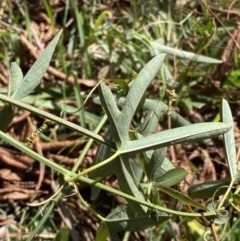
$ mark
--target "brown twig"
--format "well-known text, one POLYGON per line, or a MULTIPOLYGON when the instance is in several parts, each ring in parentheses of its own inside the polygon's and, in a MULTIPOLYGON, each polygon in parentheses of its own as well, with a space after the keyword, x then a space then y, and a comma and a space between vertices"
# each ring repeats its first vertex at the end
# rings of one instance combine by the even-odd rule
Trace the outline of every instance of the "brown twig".
POLYGON ((219 241, 219 240, 216 230, 215 224, 216 223, 212 222, 211 227, 211 231, 213 235, 214 241, 219 241))

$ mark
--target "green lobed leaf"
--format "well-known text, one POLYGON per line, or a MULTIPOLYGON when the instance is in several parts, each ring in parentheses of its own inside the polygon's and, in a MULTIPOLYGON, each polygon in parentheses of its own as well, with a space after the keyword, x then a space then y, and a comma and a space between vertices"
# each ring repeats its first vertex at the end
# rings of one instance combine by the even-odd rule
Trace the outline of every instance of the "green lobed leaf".
POLYGON ((149 84, 155 77, 159 71, 161 66, 163 63, 166 54, 162 54, 155 57, 146 64, 137 76, 130 88, 127 96, 125 100, 124 106, 121 113, 118 108, 114 97, 111 91, 104 84, 100 84, 99 88, 99 92, 101 103, 108 117, 111 124, 112 129, 115 134, 115 141, 121 143, 124 141, 128 140, 128 133, 132 119, 141 101, 143 100, 144 94, 149 84))
MULTIPOLYGON (((208 209, 200 204, 196 202, 187 196, 176 190, 172 188, 165 185, 158 185, 157 187, 162 191, 172 197, 184 203, 199 209, 206 211, 208 211, 208 209)), ((154 183, 153 184, 154 186, 154 183)))
POLYGON ((123 134, 125 131, 124 125, 126 124, 126 121, 120 124, 119 125, 119 120, 121 112, 119 110, 117 106, 115 98, 110 90, 105 84, 101 83, 99 86, 99 94, 101 102, 110 123, 111 129, 112 129, 114 138, 116 142, 120 142, 124 139, 123 134))
POLYGON ((178 57, 183 59, 187 59, 192 61, 206 63, 218 64, 222 63, 222 60, 216 59, 209 57, 201 55, 179 49, 174 48, 163 45, 156 42, 152 42, 151 44, 153 49, 156 54, 162 53, 166 53, 166 54, 178 57))
POLYGON ((11 65, 10 71, 10 75, 8 87, 8 96, 11 97, 16 90, 19 85, 21 82, 23 78, 23 74, 21 69, 16 62, 12 62, 11 65))
POLYGON ((167 146, 183 143, 189 143, 210 138, 216 136, 220 135, 226 132, 232 128, 232 125, 223 123, 211 123, 213 122, 207 123, 201 123, 193 124, 189 126, 185 126, 172 129, 163 131, 134 141, 127 141, 123 144, 121 149, 121 153, 136 153, 167 146))
POLYGON ((151 59, 141 70, 132 84, 125 101, 125 105, 122 112, 124 116, 126 116, 131 120, 137 108, 139 103, 147 88, 152 81, 156 76, 160 70, 161 67, 164 61, 166 55, 164 54, 160 54, 151 59))
POLYGON ((161 174, 162 176, 161 167, 165 159, 167 151, 167 148, 157 148, 153 153, 149 162, 147 164, 146 162, 145 171, 149 181, 153 181, 157 179, 161 174))
POLYGON ((159 186, 163 185, 168 186, 172 186, 177 184, 182 181, 186 177, 187 173, 187 171, 185 169, 181 168, 176 168, 168 171, 162 175, 154 182, 154 186, 159 186))
POLYGON ((19 82, 17 87, 15 86, 16 89, 12 95, 12 99, 13 98, 17 100, 20 100, 30 94, 39 84, 41 80, 41 79, 49 66, 53 53, 62 33, 62 29, 54 38, 49 44, 42 54, 36 61, 28 72, 22 80, 23 81, 19 82))
POLYGON ((130 124, 134 115, 145 92, 150 83, 156 76, 159 71, 164 60, 166 55, 164 54, 160 54, 162 55, 158 55, 149 61, 142 69, 139 73, 131 86, 127 96, 125 100, 125 103, 119 120, 119 124, 123 126, 122 130, 124 138, 124 140, 128 140, 128 131, 130 127, 130 124))
POLYGON ((215 197, 222 195, 226 192, 227 188, 221 188, 219 187, 225 186, 229 186, 231 179, 230 177, 226 177, 226 178, 214 181, 205 182, 200 184, 195 185, 189 188, 188 191, 188 195, 193 198, 199 198, 203 199, 212 198, 212 197, 218 188, 219 189, 215 195, 215 197))
MULTIPOLYGON (((236 155, 236 144, 234 134, 234 130, 232 127, 229 131, 223 134, 224 140, 224 146, 229 169, 230 173, 230 175, 232 178, 237 174, 236 155)), ((233 119, 232 115, 231 110, 228 103, 224 98, 222 101, 221 115, 221 119, 223 123, 229 124, 233 126, 233 119)))

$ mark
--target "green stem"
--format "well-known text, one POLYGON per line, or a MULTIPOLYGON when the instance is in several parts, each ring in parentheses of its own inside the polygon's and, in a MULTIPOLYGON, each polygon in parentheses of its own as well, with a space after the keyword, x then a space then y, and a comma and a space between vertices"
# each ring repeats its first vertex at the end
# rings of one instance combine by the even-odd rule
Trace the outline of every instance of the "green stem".
MULTIPOLYGON (((217 209, 220 209, 223 205, 229 194, 232 188, 233 184, 235 180, 234 177, 231 181, 231 182, 228 188, 223 197, 218 205, 217 209)), ((214 201, 214 196, 215 196, 214 194, 213 199, 214 201)), ((214 204, 213 202, 213 206, 214 208, 214 204)), ((215 194, 217 192, 217 191, 214 193, 215 194)), ((224 187, 219 187, 222 188, 224 187)))
MULTIPOLYGON (((70 180, 75 180, 76 176, 78 176, 78 180, 88 184, 93 185, 99 188, 111 193, 122 197, 128 200, 131 200, 142 205, 149 207, 149 208, 154 209, 171 214, 173 214, 178 216, 195 217, 216 216, 216 212, 215 211, 211 211, 202 213, 194 213, 182 212, 169 209, 162 207, 157 205, 135 197, 105 185, 101 183, 99 183, 94 180, 81 176, 85 173, 76 174, 64 168, 53 162, 33 151, 27 147, 18 142, 6 134, 1 131, 0 132, 0 138, 31 157, 43 163, 53 169, 61 173, 66 177, 72 176, 74 178, 64 178, 70 180)), ((110 161, 117 157, 120 153, 121 152, 116 152, 116 153, 106 160, 99 164, 106 164, 106 161, 110 161)), ((89 171, 92 169, 90 168, 87 170, 89 171)), ((95 168, 98 164, 94 166, 95 168)))
POLYGON ((201 217, 212 216, 216 216, 216 212, 215 211, 211 211, 200 213, 194 213, 184 212, 168 209, 157 205, 135 197, 112 188, 101 183, 95 182, 95 181, 85 177, 81 176, 79 179, 79 181, 81 181, 90 185, 93 185, 99 188, 109 192, 118 196, 120 196, 128 200, 130 200, 140 204, 148 207, 152 209, 161 211, 166 213, 173 214, 178 216, 193 217, 201 217))
MULTIPOLYGON (((72 172, 74 172, 75 173, 81 164, 87 153, 87 152, 92 144, 94 140, 93 139, 89 139, 87 143, 81 153, 81 154, 78 159, 76 163, 75 162, 73 169, 72 167, 72 172)), ((92 132, 97 134, 100 131, 102 127, 105 123, 107 119, 107 117, 105 114, 96 128, 96 129, 92 132)))
POLYGON ((75 124, 73 123, 71 123, 59 117, 46 112, 32 106, 24 103, 18 100, 14 100, 13 98, 0 94, 0 100, 11 104, 17 106, 21 108, 29 111, 34 114, 39 115, 54 122, 61 124, 73 130, 81 133, 84 135, 88 136, 88 137, 100 142, 113 148, 115 148, 115 144, 111 141, 107 139, 106 139, 99 135, 94 133, 91 131, 75 124))
POLYGON ((56 203, 60 200, 62 194, 60 193, 58 193, 58 194, 54 201, 53 200, 47 208, 45 213, 44 211, 44 214, 41 220, 31 233, 27 240, 25 241, 30 241, 34 240, 35 235, 39 232, 40 232, 41 228, 42 230, 44 226, 44 224, 49 218, 49 217, 53 211, 53 207, 54 208, 56 203))
POLYGON ((73 182, 71 183, 70 183, 74 188, 75 191, 77 196, 84 206, 89 210, 97 217, 102 221, 104 222, 105 220, 106 219, 92 209, 90 205, 83 199, 79 191, 78 190, 78 189, 75 183, 73 182))
POLYGON ((71 173, 71 172, 64 168, 52 161, 44 157, 33 151, 27 147, 6 134, 4 132, 0 131, 0 138, 13 146, 24 153, 36 160, 37 160, 42 163, 57 171, 65 176, 66 175, 70 175, 71 173))
POLYGON ((105 160, 89 168, 88 168, 81 172, 70 177, 65 177, 64 181, 65 180, 66 182, 70 182, 77 181, 75 180, 90 172, 103 166, 107 164, 113 160, 120 155, 120 151, 115 152, 112 156, 111 156, 105 160))

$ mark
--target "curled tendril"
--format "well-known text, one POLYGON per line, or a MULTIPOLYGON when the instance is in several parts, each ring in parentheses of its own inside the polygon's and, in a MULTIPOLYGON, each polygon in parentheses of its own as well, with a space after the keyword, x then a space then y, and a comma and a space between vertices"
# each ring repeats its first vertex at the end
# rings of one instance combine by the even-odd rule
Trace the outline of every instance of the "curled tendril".
POLYGON ((204 234, 204 241, 208 241, 209 239, 208 240, 208 235, 212 234, 211 233, 210 230, 207 230, 204 234))
POLYGON ((63 184, 58 190, 57 192, 53 194, 50 198, 47 199, 42 202, 36 203, 27 203, 28 206, 33 207, 37 207, 43 205, 48 202, 53 200, 63 188, 64 186, 63 184))
POLYGON ((42 133, 48 128, 48 124, 46 123, 50 123, 53 121, 47 120, 42 124, 42 126, 41 127, 34 131, 31 135, 31 136, 26 138, 25 141, 26 146, 30 146, 36 137, 40 135, 42 133))
POLYGON ((167 91, 169 98, 169 102, 168 106, 167 115, 168 115, 170 116, 172 111, 175 111, 175 108, 172 106, 173 102, 177 101, 178 96, 177 95, 175 92, 175 89, 171 90, 167 90, 167 91))
POLYGON ((223 202, 221 202, 217 205, 215 205, 214 200, 217 193, 220 189, 227 188, 228 190, 225 194, 223 199, 221 200, 226 200, 227 196, 226 194, 228 194, 233 187, 232 188, 233 181, 231 185, 230 183, 230 186, 222 186, 217 189, 214 193, 213 197, 212 198, 212 206, 217 215, 218 216, 223 218, 228 216, 229 214, 230 213, 226 210, 221 209, 223 204, 223 202))

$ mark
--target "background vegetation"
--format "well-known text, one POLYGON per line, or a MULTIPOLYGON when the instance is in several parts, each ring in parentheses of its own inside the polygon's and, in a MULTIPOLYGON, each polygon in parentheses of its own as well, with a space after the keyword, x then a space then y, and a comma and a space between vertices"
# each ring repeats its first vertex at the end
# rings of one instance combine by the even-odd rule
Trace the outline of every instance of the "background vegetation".
MULTIPOLYGON (((34 93, 26 97, 22 101, 48 112, 93 131, 102 120, 104 111, 94 98, 98 96, 98 92, 89 93, 101 79, 119 96, 125 96, 128 90, 128 85, 145 64, 160 51, 152 47, 153 43, 187 51, 223 60, 222 65, 195 62, 176 57, 167 57, 165 63, 174 78, 174 87, 178 97, 173 105, 176 111, 189 122, 194 123, 219 120, 219 106, 223 97, 230 103, 234 118, 236 143, 238 144, 239 134, 239 49, 236 43, 228 45, 231 40, 231 35, 236 35, 236 41, 240 46, 240 38, 237 34, 236 26, 240 13, 240 3, 236 1, 231 2, 222 0, 208 2, 208 7, 201 1, 159 1, 155 0, 117 1, 78 1, 74 0, 14 1, 2 0, 0 7, 0 69, 1 93, 6 95, 11 62, 17 62, 25 75, 29 69, 59 30, 63 28, 63 34, 53 56, 49 69, 34 93), (231 56, 225 60, 227 50, 232 52, 231 56)), ((0 149, 0 196, 1 222, 3 237, 7 240, 26 240, 34 228, 39 225, 42 209, 29 207, 25 204, 37 199, 40 203, 54 193, 59 179, 58 173, 13 149, 6 143, 2 142, 0 149)), ((197 179, 196 183, 223 178, 228 175, 222 142, 214 139, 214 146, 205 143, 190 145, 176 145, 175 149, 177 164, 197 179)), ((73 195, 62 199, 37 236, 38 240, 52 240, 61 229, 70 222, 82 240, 95 240, 100 221, 94 216, 73 195)), ((88 138, 51 121, 31 147, 40 154, 70 169, 81 154, 88 138)), ((175 216, 169 221, 156 227, 138 232, 123 232, 119 234, 125 240, 205 240, 211 240, 207 233, 208 229, 194 219, 175 216)), ((19 109, 7 131, 16 140, 23 143, 37 128, 42 127, 45 119, 26 111, 19 109)), ((92 202, 90 198, 90 189, 88 185, 79 183, 78 187, 84 199, 91 204, 92 208, 105 216, 116 206, 125 203, 123 199, 102 191, 98 199, 92 202)), ((238 240, 239 217, 234 211, 223 231, 223 226, 218 226, 217 231, 222 230, 222 240, 238 240)), ((156 78, 146 91, 146 98, 160 99, 168 105, 168 99, 165 93, 165 83, 156 78)), ((79 171, 91 166, 98 147, 96 142, 89 149, 82 162, 79 171)), ((162 202, 167 206, 181 210, 179 203, 175 203, 167 196, 162 195, 162 202)), ((105 184, 118 189, 118 184, 115 175, 108 175, 104 180, 105 184)), ((132 128, 140 132, 138 124, 146 113, 140 111, 135 117, 132 128)), ((161 112, 158 130, 167 128, 167 122, 161 112)), ((190 184, 188 179, 177 188, 185 193, 190 184)), ((108 125, 106 121, 100 133, 104 135, 108 125)))

